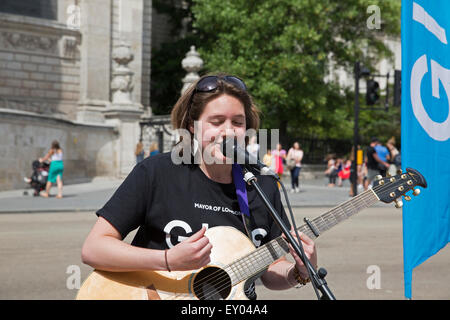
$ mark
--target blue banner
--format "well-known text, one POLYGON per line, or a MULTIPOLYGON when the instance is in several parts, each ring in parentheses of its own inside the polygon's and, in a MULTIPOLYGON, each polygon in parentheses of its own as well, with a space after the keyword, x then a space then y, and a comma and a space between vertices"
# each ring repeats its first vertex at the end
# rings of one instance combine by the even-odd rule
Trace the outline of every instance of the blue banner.
POLYGON ((414 268, 439 251, 450 241, 450 42, 450 0, 402 0, 401 40, 402 44, 402 110, 401 114, 402 156, 402 169, 410 167, 418 170, 427 179, 428 187, 410 202, 406 202, 403 211, 403 236, 405 296, 412 299, 412 272, 414 268))

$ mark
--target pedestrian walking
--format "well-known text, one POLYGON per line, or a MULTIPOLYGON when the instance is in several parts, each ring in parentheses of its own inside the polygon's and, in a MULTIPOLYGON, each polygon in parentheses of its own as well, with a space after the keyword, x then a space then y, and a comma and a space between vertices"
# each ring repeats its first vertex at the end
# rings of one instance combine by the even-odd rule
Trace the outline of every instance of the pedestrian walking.
POLYGON ((380 159, 377 152, 374 148, 380 143, 377 137, 372 138, 369 146, 366 151, 367 163, 367 178, 365 181, 365 189, 367 189, 372 183, 376 175, 380 175, 383 170, 389 169, 389 163, 380 159))
POLYGON ((375 148, 377 155, 381 161, 378 164, 379 171, 382 176, 386 176, 388 166, 384 165, 390 160, 388 160, 389 156, 389 152, 388 148, 382 145, 380 141, 377 141, 377 142, 374 148, 375 148))
POLYGON ((50 160, 50 164, 47 182, 46 185, 46 189, 40 193, 41 196, 48 198, 50 194, 50 190, 53 184, 57 183, 58 192, 55 198, 62 198, 63 196, 62 191, 63 187, 63 183, 62 179, 64 168, 63 155, 63 151, 58 141, 54 140, 49 151, 43 158, 39 158, 39 162, 44 162, 50 160))
POLYGON ((304 152, 301 148, 299 142, 294 142, 293 146, 289 149, 286 160, 288 168, 291 174, 291 185, 292 187, 291 192, 300 192, 299 183, 299 177, 302 166, 301 162, 304 156, 304 152))

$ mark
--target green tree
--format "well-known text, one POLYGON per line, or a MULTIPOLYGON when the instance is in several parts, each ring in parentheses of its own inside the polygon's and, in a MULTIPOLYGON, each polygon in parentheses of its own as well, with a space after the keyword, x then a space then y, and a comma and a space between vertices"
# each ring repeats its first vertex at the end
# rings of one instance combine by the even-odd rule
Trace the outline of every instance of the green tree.
POLYGON ((324 82, 331 59, 336 67, 342 67, 352 75, 354 61, 360 61, 367 66, 373 66, 375 62, 384 57, 390 57, 391 53, 383 42, 383 36, 398 36, 400 31, 400 0, 387 1, 375 0, 263 0, 259 1, 225 0, 193 0, 192 14, 199 45, 198 49, 205 62, 206 71, 222 71, 242 77, 263 113, 263 128, 279 128, 282 141, 288 136, 342 137, 351 138, 353 128, 353 93, 333 83, 324 82), (371 14, 366 11, 370 5, 376 5, 380 8, 381 18, 381 29, 369 29, 366 24, 371 14))

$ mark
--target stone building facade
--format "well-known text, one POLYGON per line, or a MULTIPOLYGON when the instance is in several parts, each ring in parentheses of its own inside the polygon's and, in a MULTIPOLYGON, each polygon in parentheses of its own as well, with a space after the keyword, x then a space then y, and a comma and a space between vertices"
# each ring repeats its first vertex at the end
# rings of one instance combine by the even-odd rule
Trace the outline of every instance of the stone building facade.
MULTIPOLYGON (((64 182, 85 181, 96 176, 111 176, 122 177, 128 174, 135 163, 134 149, 141 135, 140 120, 151 118, 150 89, 152 37, 162 41, 167 33, 167 22, 164 17, 152 11, 152 0, 1 0, 0 8, 0 191, 25 187, 22 177, 31 175, 31 162, 46 154, 53 140, 58 140, 64 151, 65 171, 64 182), (159 24, 160 36, 152 36, 152 16, 159 24)), ((161 139, 157 135, 148 139, 161 139)))

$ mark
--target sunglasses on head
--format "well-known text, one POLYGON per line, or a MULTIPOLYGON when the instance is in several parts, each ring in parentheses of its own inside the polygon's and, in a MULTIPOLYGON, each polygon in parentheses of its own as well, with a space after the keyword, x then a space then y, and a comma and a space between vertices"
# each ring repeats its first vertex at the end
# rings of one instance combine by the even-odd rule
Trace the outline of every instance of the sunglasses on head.
POLYGON ((193 97, 196 92, 210 92, 216 90, 218 87, 219 80, 223 80, 226 82, 231 84, 241 90, 247 91, 247 88, 244 82, 240 79, 234 76, 206 76, 197 83, 194 91, 189 99, 188 108, 186 113, 182 121, 183 124, 187 115, 188 116, 190 112, 193 97))
POLYGON ((221 77, 217 76, 207 76, 199 81, 196 86, 195 91, 196 92, 209 92, 217 89, 219 80, 223 80, 226 82, 231 84, 239 89, 246 91, 247 91, 247 88, 244 82, 240 79, 234 76, 225 76, 221 77))

